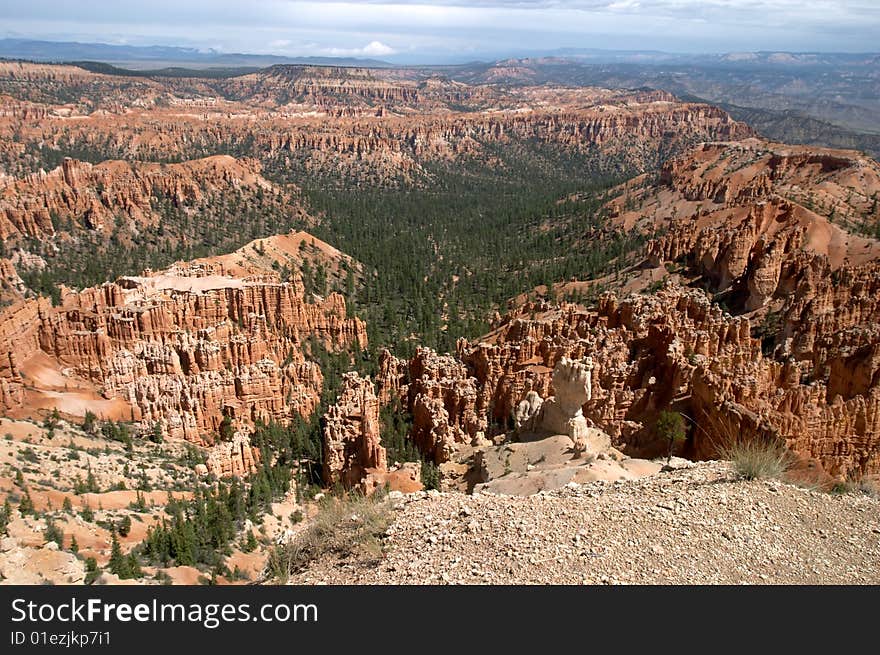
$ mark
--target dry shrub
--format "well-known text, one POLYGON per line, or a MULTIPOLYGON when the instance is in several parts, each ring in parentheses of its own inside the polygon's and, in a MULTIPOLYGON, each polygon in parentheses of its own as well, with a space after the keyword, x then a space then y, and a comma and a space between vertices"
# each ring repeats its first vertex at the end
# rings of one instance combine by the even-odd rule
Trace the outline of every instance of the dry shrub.
POLYGON ((793 456, 784 444, 774 441, 735 439, 718 449, 724 459, 730 460, 736 473, 746 480, 776 478, 781 478, 793 464, 793 456))
POLYGON ((277 546, 270 555, 267 568, 270 577, 285 581, 290 574, 303 570, 312 562, 328 555, 344 558, 353 557, 367 561, 377 561, 382 553, 381 538, 392 521, 392 510, 384 493, 378 491, 369 496, 354 493, 340 496, 329 496, 322 500, 317 513, 304 528, 289 541, 277 546))
POLYGON ((880 498, 880 486, 876 480, 868 477, 855 475, 844 480, 836 482, 831 489, 831 493, 840 494, 863 494, 875 498, 880 498))

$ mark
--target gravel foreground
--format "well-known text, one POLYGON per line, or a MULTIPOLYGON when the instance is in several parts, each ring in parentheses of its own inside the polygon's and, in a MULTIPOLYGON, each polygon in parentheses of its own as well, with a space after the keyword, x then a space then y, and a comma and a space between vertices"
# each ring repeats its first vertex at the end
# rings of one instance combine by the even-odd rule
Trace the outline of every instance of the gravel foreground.
POLYGON ((863 494, 827 494, 771 480, 738 481, 726 462, 710 462, 633 481, 589 483, 527 497, 429 492, 393 498, 395 518, 384 539, 384 555, 378 563, 324 558, 289 580, 296 584, 880 584, 880 500, 863 494))

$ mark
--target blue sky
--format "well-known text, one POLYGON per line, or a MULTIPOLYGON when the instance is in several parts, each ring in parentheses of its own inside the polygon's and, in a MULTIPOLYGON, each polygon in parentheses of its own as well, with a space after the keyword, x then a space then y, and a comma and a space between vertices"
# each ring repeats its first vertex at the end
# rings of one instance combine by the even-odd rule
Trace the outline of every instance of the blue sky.
POLYGON ((157 0, 130 3, 123 0, 91 0, 79 2, 40 0, 0 0, 0 36, 142 45, 178 45, 225 51, 290 55, 373 57, 393 61, 446 61, 496 57, 574 47, 581 48, 663 50, 673 52, 721 52, 761 50, 865 52, 880 50, 880 0, 419 0, 310 1, 288 0, 157 0))

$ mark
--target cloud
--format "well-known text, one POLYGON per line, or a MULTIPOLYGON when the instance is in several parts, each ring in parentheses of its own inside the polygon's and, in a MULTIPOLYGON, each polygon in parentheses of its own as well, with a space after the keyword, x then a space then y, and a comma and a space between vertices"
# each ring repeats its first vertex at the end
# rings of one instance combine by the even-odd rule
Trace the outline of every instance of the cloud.
POLYGON ((876 34, 880 33, 880 2, 876 0, 331 0, 186 0, 153 0, 149 3, 128 3, 115 0, 91 0, 86 3, 68 3, 55 0, 0 0, 4 31, 34 38, 107 42, 121 36, 138 45, 221 45, 226 52, 255 52, 294 55, 328 55, 411 59, 416 52, 424 61, 479 56, 483 58, 573 47, 662 50, 677 52, 714 52, 750 50, 866 51, 878 49, 876 34))
POLYGON ((362 49, 362 54, 372 56, 387 56, 395 54, 395 50, 389 46, 379 41, 372 41, 362 49))
POLYGON ((397 51, 391 47, 379 41, 374 40, 362 48, 326 48, 322 49, 322 53, 332 56, 357 57, 361 56, 374 57, 378 57, 394 55, 397 51))

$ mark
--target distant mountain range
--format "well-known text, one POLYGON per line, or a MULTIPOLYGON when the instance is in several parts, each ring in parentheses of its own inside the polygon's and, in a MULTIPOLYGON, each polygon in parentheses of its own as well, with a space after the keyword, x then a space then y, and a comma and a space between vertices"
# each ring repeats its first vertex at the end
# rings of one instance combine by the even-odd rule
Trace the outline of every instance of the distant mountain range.
POLYGON ((391 66, 388 62, 372 59, 332 57, 287 57, 283 56, 237 53, 222 53, 217 51, 173 46, 135 46, 94 43, 60 42, 10 38, 0 39, 0 58, 48 62, 93 61, 108 63, 134 69, 151 69, 171 67, 204 68, 262 68, 277 64, 294 64, 381 67, 391 66))
MULTIPOLYGON (((449 61, 448 55, 435 62, 422 61, 430 55, 401 54, 389 57, 390 61, 349 57, 303 57, 223 52, 176 46, 142 46, 52 41, 16 38, 0 38, 0 58, 58 62, 92 61, 112 64, 135 70, 174 68, 204 69, 211 68, 225 69, 262 68, 277 64, 332 65, 340 66, 387 67, 398 65, 465 65, 478 62, 449 61)), ((745 68, 756 67, 795 68, 859 67, 880 65, 880 53, 795 53, 768 51, 715 54, 687 54, 648 50, 607 50, 587 48, 563 48, 552 50, 486 54, 478 58, 482 63, 510 59, 557 59, 588 64, 692 65, 745 68)))
POLYGON ((763 67, 846 67, 876 66, 880 61, 880 53, 840 53, 806 52, 798 53, 770 51, 688 54, 657 51, 633 51, 629 50, 613 51, 594 49, 565 48, 546 55, 590 63, 668 64, 738 67, 758 66, 763 67))

